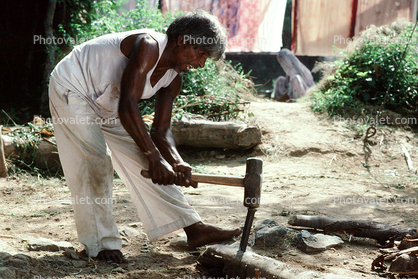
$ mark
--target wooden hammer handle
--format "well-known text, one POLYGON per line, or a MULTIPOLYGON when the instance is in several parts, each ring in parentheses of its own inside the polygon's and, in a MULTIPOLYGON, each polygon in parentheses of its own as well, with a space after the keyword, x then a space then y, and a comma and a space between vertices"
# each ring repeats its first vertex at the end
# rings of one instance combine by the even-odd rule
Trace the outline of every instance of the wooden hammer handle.
MULTIPOLYGON (((192 180, 198 183, 203 183, 214 184, 230 186, 244 187, 244 178, 240 177, 228 176, 214 175, 200 174, 196 173, 192 173, 192 177, 191 175, 192 180)), ((146 178, 150 178, 150 176, 148 170, 141 170, 141 175, 145 177, 146 178)))

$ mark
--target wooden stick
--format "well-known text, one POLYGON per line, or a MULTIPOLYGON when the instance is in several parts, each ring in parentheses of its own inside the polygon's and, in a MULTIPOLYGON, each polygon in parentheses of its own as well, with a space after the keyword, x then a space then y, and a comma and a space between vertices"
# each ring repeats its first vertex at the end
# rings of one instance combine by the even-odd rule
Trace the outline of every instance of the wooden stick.
POLYGON ((396 252, 391 254, 387 255, 384 257, 385 261, 388 260, 392 260, 399 256, 403 254, 410 253, 414 253, 415 256, 418 252, 418 246, 414 246, 416 247, 413 247, 396 252))
POLYGON ((408 234, 413 235, 417 233, 417 230, 412 228, 396 227, 386 224, 373 221, 363 220, 340 220, 326 217, 316 216, 294 215, 289 219, 288 223, 294 226, 307 227, 312 228, 321 229, 328 233, 338 233, 345 232, 357 237, 365 237, 377 240, 379 244, 383 245, 392 237, 401 234, 408 234))
MULTIPOLYGON (((192 176, 192 180, 198 183, 203 183, 214 184, 230 186, 244 187, 244 178, 240 177, 229 176, 213 175, 212 175, 193 173, 192 176)), ((150 178, 150 176, 148 170, 142 170, 140 174, 146 178, 150 178)))

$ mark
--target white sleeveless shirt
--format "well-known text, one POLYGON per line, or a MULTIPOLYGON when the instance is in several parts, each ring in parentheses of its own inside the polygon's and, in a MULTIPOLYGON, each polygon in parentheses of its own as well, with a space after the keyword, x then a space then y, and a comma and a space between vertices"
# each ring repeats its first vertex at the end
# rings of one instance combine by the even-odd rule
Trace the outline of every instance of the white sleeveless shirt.
POLYGON ((167 44, 168 39, 166 35, 154 31, 149 29, 140 29, 125 32, 105 35, 86 42, 74 48, 71 53, 58 63, 51 75, 54 80, 62 86, 74 92, 88 103, 99 116, 103 118, 118 118, 118 109, 122 75, 129 61, 129 59, 121 52, 120 47, 121 42, 127 37, 134 34, 148 34, 157 41, 159 49, 159 56, 157 61, 153 68, 148 72, 143 94, 141 99, 146 99, 151 97, 160 89, 169 85, 178 74, 174 69, 169 69, 161 79, 152 88, 150 78, 167 44))

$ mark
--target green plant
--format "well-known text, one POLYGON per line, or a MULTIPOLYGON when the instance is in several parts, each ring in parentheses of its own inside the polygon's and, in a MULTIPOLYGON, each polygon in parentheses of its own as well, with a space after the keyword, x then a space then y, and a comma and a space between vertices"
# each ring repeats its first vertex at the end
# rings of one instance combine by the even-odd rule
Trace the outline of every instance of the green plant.
POLYGON ((7 135, 14 137, 12 143, 15 149, 15 154, 11 158, 11 164, 9 167, 9 174, 16 174, 24 172, 28 172, 30 174, 40 176, 47 176, 56 175, 56 173, 51 173, 52 170, 39 168, 36 163, 38 146, 44 135, 52 135, 52 129, 53 131, 52 123, 43 121, 36 118, 34 122, 19 126, 14 126, 12 132, 7 135))
POLYGON ((204 68, 191 70, 183 76, 183 87, 181 95, 177 99, 173 110, 178 113, 185 112, 203 115, 211 119, 220 121, 238 117, 239 113, 243 111, 244 107, 247 103, 240 98, 240 94, 245 94, 253 89, 251 82, 248 78, 248 74, 244 73, 240 65, 232 67, 230 63, 226 61, 219 61, 215 62, 209 59, 204 68))
POLYGON ((399 113, 414 112, 418 109, 418 50, 415 42, 418 38, 417 32, 414 33, 409 43, 409 37, 413 29, 411 23, 404 26, 395 23, 391 26, 386 26, 378 28, 373 27, 347 47, 348 51, 343 51, 344 55, 342 60, 334 62, 332 74, 324 78, 314 95, 312 109, 317 112, 326 112, 331 115, 342 114, 348 110, 359 111, 365 105, 379 106, 383 103, 385 108, 399 113), (407 43, 411 44, 403 57, 407 43), (386 94, 388 88, 390 88, 387 95, 386 94))

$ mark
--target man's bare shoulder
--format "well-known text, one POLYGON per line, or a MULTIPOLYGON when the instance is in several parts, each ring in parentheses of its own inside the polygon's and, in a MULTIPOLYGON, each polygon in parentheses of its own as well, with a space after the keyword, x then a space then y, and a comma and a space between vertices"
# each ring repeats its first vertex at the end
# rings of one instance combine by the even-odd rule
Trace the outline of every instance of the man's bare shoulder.
POLYGON ((140 34, 134 34, 129 36, 122 40, 120 48, 122 52, 127 58, 131 58, 134 53, 138 52, 144 52, 148 55, 155 53, 157 56, 159 51, 157 42, 150 34, 144 33, 140 34))

